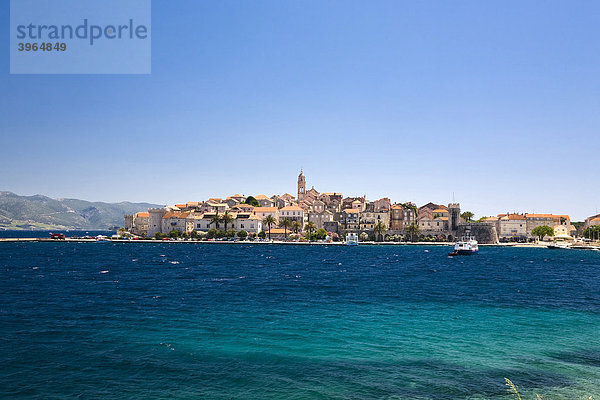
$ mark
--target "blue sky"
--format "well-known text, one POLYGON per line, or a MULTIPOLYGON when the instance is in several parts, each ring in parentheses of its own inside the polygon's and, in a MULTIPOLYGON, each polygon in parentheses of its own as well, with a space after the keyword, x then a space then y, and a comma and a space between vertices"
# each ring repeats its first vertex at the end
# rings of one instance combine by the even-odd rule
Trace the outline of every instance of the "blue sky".
POLYGON ((274 1, 152 1, 152 75, 9 75, 9 9, 7 0, 0 7, 1 28, 5 40, 0 41, 0 145, 2 152, 0 190, 102 201, 146 201, 165 204, 233 194, 295 193, 298 170, 303 167, 309 184, 320 190, 403 201, 449 203, 453 197, 479 216, 509 211, 567 213, 581 220, 600 207, 598 176, 600 109, 600 3, 593 1, 274 1))

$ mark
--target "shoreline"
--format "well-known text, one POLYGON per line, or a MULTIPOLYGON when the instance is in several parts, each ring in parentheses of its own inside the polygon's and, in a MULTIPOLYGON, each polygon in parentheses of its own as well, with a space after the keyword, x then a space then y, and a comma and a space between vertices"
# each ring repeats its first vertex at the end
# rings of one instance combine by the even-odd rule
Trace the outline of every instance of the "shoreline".
MULTIPOLYGON (((71 238, 61 239, 39 238, 0 238, 0 243, 38 243, 42 242, 47 243, 109 243, 132 244, 138 243, 169 244, 193 244, 238 245, 275 245, 310 246, 314 245, 327 246, 344 246, 345 242, 299 242, 271 240, 261 241, 204 241, 182 240, 118 240, 110 239, 99 242, 95 239, 87 239, 71 238)), ((455 243, 445 242, 372 242, 360 242, 361 246, 369 245, 374 246, 421 246, 452 247, 455 243)), ((488 247, 506 247, 529 248, 546 248, 549 243, 498 243, 494 244, 479 244, 479 246, 488 247)), ((573 249, 589 250, 596 249, 600 249, 600 245, 574 245, 573 249)))

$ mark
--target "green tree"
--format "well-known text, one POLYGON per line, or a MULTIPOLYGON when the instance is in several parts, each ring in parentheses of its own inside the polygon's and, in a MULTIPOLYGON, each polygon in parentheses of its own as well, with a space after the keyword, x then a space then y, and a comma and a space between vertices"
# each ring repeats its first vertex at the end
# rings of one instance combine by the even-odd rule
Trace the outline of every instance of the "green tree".
POLYGON ((246 204, 247 204, 251 205, 255 207, 260 207, 260 203, 257 201, 255 197, 251 196, 248 196, 244 202, 246 204))
POLYGON ((412 223, 405 229, 408 236, 409 235, 410 236, 410 240, 413 241, 414 241, 415 236, 418 236, 420 232, 420 230, 417 224, 416 223, 412 223))
POLYGON ((374 228, 374 232, 376 233, 378 238, 382 239, 384 234, 387 230, 387 226, 381 221, 378 221, 374 228))
POLYGON ((473 213, 469 211, 465 211, 460 215, 466 222, 470 222, 474 216, 474 213, 473 213))
POLYGON ((258 237, 261 239, 265 239, 266 235, 265 231, 262 231, 258 233, 258 237))
POLYGON ((278 226, 284 228, 284 236, 286 240, 287 238, 287 232, 288 228, 290 228, 292 224, 292 221, 288 219, 281 219, 279 222, 278 226))
POLYGON ((400 205, 406 210, 410 210, 412 211, 414 215, 414 219, 417 220, 418 214, 418 209, 414 204, 410 203, 404 203, 400 205))
POLYGON ((308 234, 308 238, 311 239, 312 233, 315 232, 316 228, 315 224, 312 222, 310 221, 305 225, 304 229, 308 234))
POLYGON ((182 235, 181 234, 178 230, 172 230, 171 232, 170 230, 169 236, 172 238, 178 238, 182 235))
POLYGON ((547 236, 551 237, 554 236, 554 230, 552 227, 546 225, 540 226, 534 228, 532 231, 533 236, 538 236, 539 240, 543 240, 543 238, 547 236))
POLYGON ((275 219, 272 215, 267 215, 263 220, 263 224, 267 225, 269 234, 269 241, 271 238, 271 226, 275 224, 276 224, 277 221, 275 219))
POLYGON ((207 235, 206 235, 208 239, 212 239, 216 238, 218 234, 218 230, 216 228, 212 228, 208 230, 207 235))
POLYGON ((214 228, 219 229, 219 225, 221 221, 221 217, 217 212, 215 215, 210 218, 210 224, 208 225, 214 225, 214 228))
POLYGON ((229 223, 231 223, 234 219, 232 215, 230 213, 227 209, 223 215, 221 215, 221 222, 223 222, 224 226, 224 230, 227 231, 227 227, 229 223))
POLYGON ((323 240, 325 239, 327 235, 327 231, 325 229, 321 228, 316 231, 315 236, 317 239, 318 240, 323 240))
POLYGON ((301 226, 300 222, 296 221, 293 221, 291 227, 294 232, 294 233, 298 233, 299 229, 300 231, 302 226, 301 226))
POLYGON ((600 238, 600 226, 590 226, 583 231, 583 236, 588 239, 593 240, 599 240, 600 238))
POLYGON ((248 232, 244 230, 241 230, 237 232, 237 235, 241 240, 245 240, 248 236, 248 232))
POLYGON ((198 239, 199 236, 197 231, 196 230, 192 230, 190 233, 190 237, 193 239, 198 239))
POLYGON ((167 236, 167 235, 160 232, 156 232, 154 235, 154 239, 159 240, 160 240, 167 236))
POLYGON ((231 239, 235 237, 236 235, 236 231, 233 229, 231 229, 223 232, 225 232, 225 237, 228 237, 226 238, 231 239))
POLYGON ((359 236, 360 241, 364 241, 363 242, 368 240, 369 239, 369 235, 365 232, 362 232, 359 236))

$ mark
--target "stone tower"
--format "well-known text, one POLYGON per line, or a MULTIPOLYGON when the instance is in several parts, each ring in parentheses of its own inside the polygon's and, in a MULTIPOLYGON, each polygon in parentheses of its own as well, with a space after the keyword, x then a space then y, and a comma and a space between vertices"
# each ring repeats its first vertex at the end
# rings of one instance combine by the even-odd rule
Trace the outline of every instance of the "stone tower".
POLYGON ((306 192, 306 179, 304 175, 302 169, 298 177, 297 188, 298 186, 297 196, 298 202, 302 201, 306 192))
POLYGON ((460 222, 460 204, 458 203, 452 203, 448 205, 449 216, 448 221, 448 230, 454 234, 455 236, 460 222))

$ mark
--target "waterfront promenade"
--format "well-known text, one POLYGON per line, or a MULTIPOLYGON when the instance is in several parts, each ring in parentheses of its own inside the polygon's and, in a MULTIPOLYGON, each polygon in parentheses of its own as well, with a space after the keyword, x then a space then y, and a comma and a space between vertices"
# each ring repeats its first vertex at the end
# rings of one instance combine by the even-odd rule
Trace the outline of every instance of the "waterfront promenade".
MULTIPOLYGON (((16 242, 27 243, 38 242, 61 243, 106 243, 129 244, 144 243, 157 244, 161 243, 176 244, 204 244, 227 245, 272 245, 311 246, 315 245, 324 246, 342 246, 346 243, 342 241, 336 242, 314 241, 291 241, 269 240, 242 241, 218 240, 146 240, 142 239, 138 240, 110 239, 100 242, 95 239, 85 238, 68 238, 59 240, 46 238, 0 238, 0 242, 16 242)), ((448 242, 385 242, 365 241, 360 243, 361 246, 367 245, 386 246, 454 246, 454 243, 448 242)), ((536 243, 511 243, 479 244, 480 247, 503 247, 526 248, 546 248, 550 242, 540 242, 536 243)), ((573 245, 571 249, 582 250, 600 250, 600 243, 594 244, 587 244, 573 245)))

